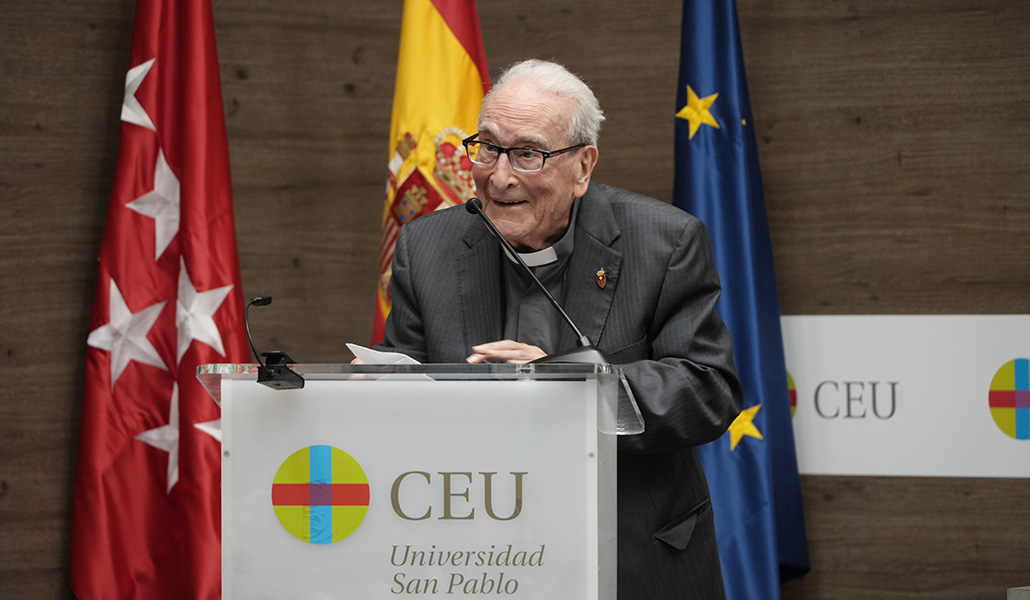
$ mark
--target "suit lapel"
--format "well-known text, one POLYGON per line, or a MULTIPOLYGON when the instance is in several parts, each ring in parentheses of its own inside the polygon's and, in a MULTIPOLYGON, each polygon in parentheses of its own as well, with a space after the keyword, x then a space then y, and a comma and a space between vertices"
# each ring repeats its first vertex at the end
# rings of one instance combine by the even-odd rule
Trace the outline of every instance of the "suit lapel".
MULTIPOLYGON (((580 201, 573 252, 570 258, 565 283, 566 290, 563 305, 567 313, 580 329, 597 346, 608 318, 621 270, 622 253, 610 246, 619 235, 619 230, 607 198, 593 183, 580 201), (598 279, 599 269, 604 269, 603 288, 598 279)), ((570 328, 564 327, 560 338, 559 349, 575 348, 576 340, 570 328)))
POLYGON ((456 260, 456 281, 458 297, 458 310, 461 316, 462 332, 466 348, 482 343, 499 340, 503 334, 503 303, 500 272, 498 268, 500 257, 499 244, 489 234, 484 224, 477 219, 472 221, 464 237, 466 249, 456 260))

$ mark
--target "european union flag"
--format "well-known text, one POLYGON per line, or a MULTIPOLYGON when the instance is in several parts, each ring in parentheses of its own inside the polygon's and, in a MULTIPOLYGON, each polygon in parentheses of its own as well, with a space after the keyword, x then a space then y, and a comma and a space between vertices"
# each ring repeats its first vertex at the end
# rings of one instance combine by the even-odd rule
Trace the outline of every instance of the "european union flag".
POLYGON ((780 582, 810 570, 795 450, 775 277, 753 124, 734 0, 686 0, 684 7, 676 127, 676 169, 674 203, 703 220, 710 231, 717 266, 722 280, 723 292, 717 308, 733 336, 737 369, 745 391, 744 411, 722 438, 699 449, 711 491, 724 578, 729 600, 778 599, 780 582))

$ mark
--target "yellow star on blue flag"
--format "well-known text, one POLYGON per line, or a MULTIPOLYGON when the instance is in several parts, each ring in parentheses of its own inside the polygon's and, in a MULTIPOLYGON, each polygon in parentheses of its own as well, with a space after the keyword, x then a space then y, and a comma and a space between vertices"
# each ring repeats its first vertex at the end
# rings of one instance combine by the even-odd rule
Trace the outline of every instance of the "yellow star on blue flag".
POLYGON ((731 451, 734 450, 744 436, 748 436, 760 439, 764 439, 761 433, 755 425, 753 421, 755 416, 761 407, 761 403, 754 406, 743 410, 735 419, 729 427, 729 431, 731 435, 731 451))
POLYGON ((719 130, 720 125, 711 114, 710 109, 712 105, 718 97, 718 93, 703 98, 699 98, 690 85, 687 85, 687 103, 675 116, 689 121, 689 139, 692 139, 702 124, 711 126, 719 130))

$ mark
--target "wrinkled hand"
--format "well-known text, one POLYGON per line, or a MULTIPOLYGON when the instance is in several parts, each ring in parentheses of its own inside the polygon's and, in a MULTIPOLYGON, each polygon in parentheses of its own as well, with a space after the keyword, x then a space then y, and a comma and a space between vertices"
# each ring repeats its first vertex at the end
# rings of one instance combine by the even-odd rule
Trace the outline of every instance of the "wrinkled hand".
MULTIPOLYGON (((370 380, 375 379, 368 375, 362 374, 350 374, 350 380, 370 380)), ((365 365, 364 361, 356 357, 349 363, 352 365, 365 365)))
POLYGON ((474 353, 465 359, 469 363, 499 362, 514 363, 526 363, 547 355, 540 347, 508 340, 501 340, 471 347, 474 353))

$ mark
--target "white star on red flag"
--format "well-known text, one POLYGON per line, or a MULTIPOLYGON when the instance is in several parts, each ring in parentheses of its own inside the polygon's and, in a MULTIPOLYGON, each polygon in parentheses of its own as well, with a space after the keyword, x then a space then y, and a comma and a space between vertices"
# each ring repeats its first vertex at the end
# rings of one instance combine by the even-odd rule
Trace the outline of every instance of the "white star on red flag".
POLYGON ((222 440, 222 432, 221 419, 217 419, 211 421, 195 424, 194 427, 210 436, 220 444, 222 440))
POLYGON ((127 71, 123 104, 121 115, 121 120, 141 126, 156 132, 154 124, 135 96, 138 89, 156 60, 151 59, 127 71))
POLYGON ((155 261, 161 256, 179 230, 180 220, 180 183, 166 162, 163 151, 159 150, 155 167, 154 188, 125 206, 155 220, 155 261))
POLYGON ((194 339, 209 345, 221 355, 225 355, 221 335, 213 319, 213 315, 232 289, 232 285, 217 288, 203 292, 198 292, 191 281, 184 261, 180 256, 180 270, 178 284, 177 312, 178 344, 177 362, 180 361, 194 339))
POLYGON ((179 397, 178 386, 176 383, 173 387, 170 404, 168 424, 138 434, 135 439, 168 453, 167 485, 166 493, 170 493, 172 489, 179 480, 179 447, 180 443, 179 422, 179 397))
POLYGON ((136 313, 132 313, 125 302, 115 282, 112 278, 110 282, 109 322, 91 332, 87 340, 88 345, 93 347, 111 352, 111 389, 130 362, 133 360, 167 370, 166 366, 154 347, 147 338, 148 333, 164 308, 166 301, 152 305, 136 313))

